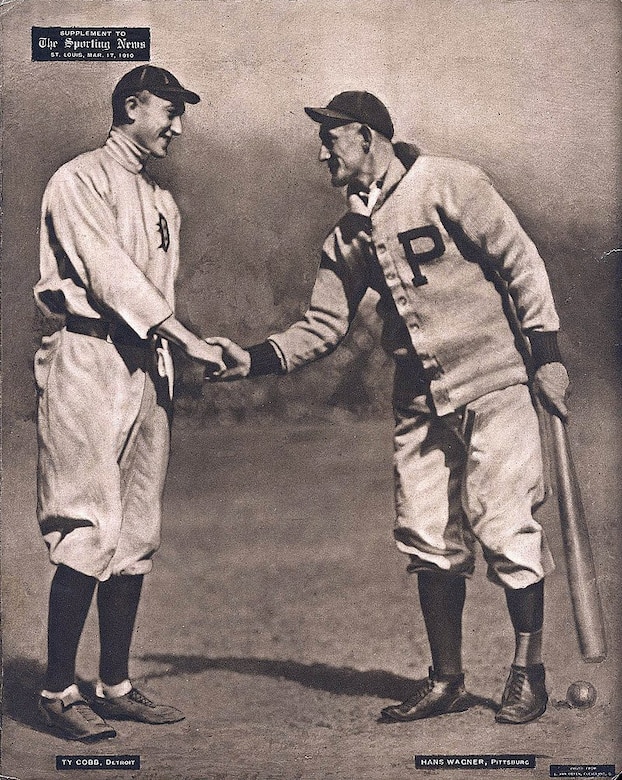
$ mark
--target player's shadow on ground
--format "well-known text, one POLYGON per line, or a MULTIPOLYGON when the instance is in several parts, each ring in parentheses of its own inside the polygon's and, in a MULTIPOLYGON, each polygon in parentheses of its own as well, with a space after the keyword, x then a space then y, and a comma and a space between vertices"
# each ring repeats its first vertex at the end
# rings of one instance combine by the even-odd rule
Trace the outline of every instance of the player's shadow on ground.
MULTIPOLYGON (((400 701, 408 696, 413 687, 413 679, 380 670, 361 671, 348 667, 336 667, 321 663, 305 664, 291 660, 278 660, 261 658, 233 657, 212 658, 194 655, 146 654, 141 657, 142 661, 164 665, 167 669, 145 674, 144 679, 156 679, 173 675, 186 676, 216 670, 227 671, 256 676, 264 676, 293 681, 305 687, 340 695, 359 696, 372 696, 400 701)), ((494 700, 472 694, 473 705, 497 711, 499 706, 494 700)))
MULTIPOLYGON (((400 701, 408 695, 414 683, 411 679, 379 670, 361 671, 346 667, 336 667, 321 663, 305 664, 296 661, 255 658, 211 658, 200 656, 165 654, 146 654, 140 660, 166 667, 161 671, 148 672, 140 677, 146 681, 174 675, 184 676, 212 671, 227 671, 243 674, 289 680, 310 688, 340 695, 369 696, 400 701)), ((3 711, 6 716, 36 731, 49 734, 49 729, 42 725, 37 710, 37 699, 44 679, 45 669, 41 662, 25 657, 5 660, 3 671, 3 711)), ((473 704, 496 711, 499 704, 489 698, 472 695, 473 704)), ((87 696, 93 693, 91 683, 79 680, 79 687, 87 696)))

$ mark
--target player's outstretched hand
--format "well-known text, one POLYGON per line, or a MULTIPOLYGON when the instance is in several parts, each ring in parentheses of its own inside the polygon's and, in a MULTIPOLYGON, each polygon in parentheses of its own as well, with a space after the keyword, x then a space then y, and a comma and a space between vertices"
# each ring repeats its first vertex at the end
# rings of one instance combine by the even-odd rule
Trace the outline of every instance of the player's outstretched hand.
POLYGON ((569 393, 569 379, 566 369, 561 362, 553 362, 544 364, 538 368, 535 374, 533 383, 535 392, 545 409, 561 418, 564 422, 568 416, 568 409, 566 403, 569 393))
POLYGON ((205 374, 205 379, 209 381, 231 381, 244 378, 248 376, 250 371, 251 358, 249 352, 241 347, 230 339, 223 337, 211 337, 204 340, 209 345, 213 345, 222 350, 222 358, 226 369, 216 372, 212 372, 206 369, 205 374))

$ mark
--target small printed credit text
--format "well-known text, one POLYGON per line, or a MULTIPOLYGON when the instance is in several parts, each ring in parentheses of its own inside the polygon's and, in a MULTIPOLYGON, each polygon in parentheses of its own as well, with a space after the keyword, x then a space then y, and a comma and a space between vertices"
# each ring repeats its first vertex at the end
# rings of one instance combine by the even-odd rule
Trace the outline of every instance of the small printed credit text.
POLYGON ((620 776, 615 773, 615 765, 602 764, 598 765, 594 764, 570 765, 551 764, 549 774, 550 778, 591 778, 616 778, 620 776))

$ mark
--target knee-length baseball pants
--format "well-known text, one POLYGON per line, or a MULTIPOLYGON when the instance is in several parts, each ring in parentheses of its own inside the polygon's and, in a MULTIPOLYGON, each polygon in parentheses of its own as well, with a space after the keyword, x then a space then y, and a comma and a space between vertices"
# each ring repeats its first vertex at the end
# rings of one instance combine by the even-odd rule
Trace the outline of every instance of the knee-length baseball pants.
POLYGON ((170 449, 170 401, 167 378, 158 371, 155 349, 120 345, 63 329, 44 339, 35 357, 35 377, 38 393, 38 520, 53 563, 63 564, 102 581, 116 574, 144 574, 152 568, 152 556, 160 544, 161 502, 170 449))
POLYGON ((399 550, 411 556, 409 572, 434 571, 470 577, 474 569, 476 541, 480 543, 487 566, 487 578, 506 588, 521 589, 538 581, 555 568, 542 526, 533 518, 533 511, 545 498, 539 425, 528 387, 520 384, 486 394, 451 415, 437 417, 419 398, 410 404, 395 403, 394 463, 396 514, 395 538, 399 550))

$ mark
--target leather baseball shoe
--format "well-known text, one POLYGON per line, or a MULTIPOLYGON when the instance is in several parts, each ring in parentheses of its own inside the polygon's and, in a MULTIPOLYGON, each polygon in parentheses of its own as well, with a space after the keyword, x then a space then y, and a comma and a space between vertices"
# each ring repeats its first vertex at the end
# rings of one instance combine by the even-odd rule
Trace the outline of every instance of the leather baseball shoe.
POLYGON ((44 723, 49 727, 57 731, 67 739, 88 743, 116 737, 116 731, 97 714, 82 697, 71 700, 68 696, 53 699, 41 696, 38 703, 38 709, 44 723))
POLYGON ((545 670, 542 663, 527 667, 523 667, 512 665, 502 697, 501 707, 494 718, 498 723, 519 724, 530 722, 538 718, 546 711, 548 696, 545 686, 545 670))
POLYGON ((471 698, 464 686, 464 674, 457 675, 447 680, 442 680, 437 677, 434 671, 430 666, 428 678, 417 681, 414 691, 411 696, 399 705, 392 705, 383 709, 381 713, 381 720, 403 722, 438 716, 467 710, 472 704, 471 698))
POLYGON ((93 699, 93 708, 103 716, 112 719, 121 719, 132 720, 152 724, 161 724, 174 723, 182 720, 186 717, 181 711, 171 706, 153 703, 145 694, 133 687, 128 693, 122 696, 109 698, 97 696, 93 699))

